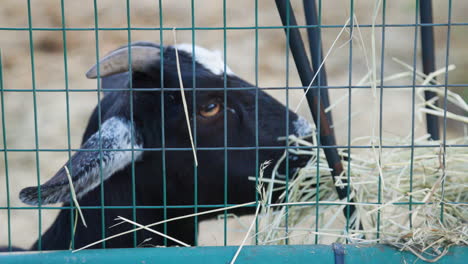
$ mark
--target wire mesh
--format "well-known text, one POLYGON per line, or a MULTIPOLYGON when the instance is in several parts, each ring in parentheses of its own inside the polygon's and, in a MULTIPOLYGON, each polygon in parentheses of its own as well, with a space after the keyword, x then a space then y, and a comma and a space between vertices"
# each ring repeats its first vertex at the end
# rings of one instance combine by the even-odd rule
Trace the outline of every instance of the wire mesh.
MULTIPOLYGON (((201 2, 193 0, 188 4, 190 11, 190 26, 164 25, 164 1, 159 0, 153 11, 158 18, 159 26, 132 26, 132 2, 125 0, 125 25, 116 27, 100 26, 100 1, 92 0, 93 25, 81 26, 69 26, 66 1, 60 0, 60 22, 58 27, 35 26, 33 14, 34 1, 26 0, 27 26, 0 26, 0 32, 28 33, 29 60, 31 87, 12 87, 5 82, 8 73, 1 59, 9 51, 6 47, 0 54, 0 81, 4 169, 2 173, 5 179, 5 203, 0 206, 1 211, 6 213, 6 221, 0 224, 6 226, 7 234, 0 237, 7 239, 0 242, 11 250, 14 245, 12 226, 15 221, 15 211, 37 211, 37 248, 42 250, 43 212, 49 210, 70 210, 70 248, 75 249, 73 224, 77 219, 76 207, 71 201, 70 206, 45 206, 39 201, 39 206, 21 206, 11 201, 15 195, 11 190, 12 174, 9 164, 13 159, 10 154, 34 153, 34 157, 35 179, 41 198, 39 184, 47 179, 40 167, 49 161, 41 157, 43 153, 61 153, 70 159, 74 151, 98 151, 100 155, 100 206, 81 206, 82 209, 100 210, 102 221, 94 225, 100 225, 102 239, 108 238, 105 209, 132 209, 132 220, 137 221, 137 209, 163 209, 163 220, 169 219, 168 209, 188 209, 195 213, 211 208, 223 208, 234 205, 229 203, 228 180, 231 165, 228 158, 228 150, 255 150, 255 158, 252 162, 258 169, 261 163, 259 152, 263 150, 314 150, 318 158, 316 174, 320 176, 320 151, 337 153, 337 149, 346 149, 349 155, 355 151, 375 148, 372 144, 361 145, 353 143, 354 109, 359 107, 353 100, 353 91, 379 89, 378 106, 378 141, 379 163, 384 149, 410 149, 410 185, 408 202, 393 202, 393 204, 407 207, 410 212, 417 206, 426 203, 413 200, 414 151, 418 149, 431 148, 442 146, 443 153, 447 153, 447 148, 468 148, 468 144, 448 144, 448 137, 447 94, 450 89, 466 89, 467 82, 450 83, 448 71, 444 72, 443 84, 418 85, 417 81, 419 68, 421 39, 417 36, 422 29, 446 30, 443 67, 448 68, 451 62, 452 32, 468 28, 468 22, 452 22, 453 1, 447 1, 447 19, 443 22, 420 22, 420 4, 427 1, 417 0, 410 9, 414 11, 412 23, 388 23, 388 1, 380 1, 381 23, 356 24, 356 11, 355 0, 344 1, 347 5, 349 24, 337 24, 325 22, 324 1, 318 1, 316 22, 296 22, 293 11, 297 11, 300 1, 276 1, 278 5, 283 4, 286 9, 283 25, 263 25, 259 13, 261 9, 259 1, 254 0, 254 9, 248 14, 253 15, 254 25, 246 26, 229 25, 229 2, 223 0, 221 10, 221 26, 197 26, 197 20, 201 2), (136 40, 135 33, 158 35, 162 49, 171 43, 164 34, 175 30, 178 35, 189 31, 194 58, 196 43, 201 39, 198 34, 202 32, 222 34, 222 56, 224 60, 224 87, 213 88, 199 87, 196 78, 196 60, 192 58, 192 87, 184 90, 193 93, 218 90, 224 92, 224 105, 228 104, 228 91, 255 91, 255 129, 253 146, 233 146, 229 144, 228 132, 227 108, 224 108, 224 130, 223 145, 218 147, 200 147, 197 143, 197 112, 195 107, 191 111, 195 151, 201 154, 210 151, 222 151, 224 156, 223 204, 199 204, 199 174, 196 164, 186 164, 193 167, 193 204, 175 205, 168 201, 167 186, 167 152, 187 152, 193 149, 168 147, 165 142, 169 133, 161 126, 161 147, 138 148, 135 143, 135 135, 131 132, 131 149, 107 149, 102 147, 102 141, 97 149, 80 149, 70 140, 73 134, 71 108, 71 98, 77 93, 94 93, 96 99, 100 139, 102 119, 101 112, 103 92, 100 81, 96 82, 96 88, 74 88, 70 83, 70 72, 77 70, 70 67, 70 57, 73 52, 68 49, 70 33, 93 33, 95 59, 99 76, 103 34, 116 31, 126 33, 126 44, 128 48, 128 58, 129 72, 132 73, 132 52, 130 43, 136 40), (281 69, 285 77, 283 83, 264 86, 262 90, 284 92, 286 124, 285 137, 289 136, 289 123, 290 93, 309 89, 319 99, 315 101, 307 98, 315 119, 318 132, 322 130, 326 120, 332 121, 330 114, 320 115, 333 99, 328 99, 327 91, 347 91, 346 116, 346 133, 339 143, 335 143, 332 133, 331 141, 323 142, 322 135, 317 135, 317 146, 290 146, 287 141, 284 146, 264 146, 260 144, 259 127, 259 88, 262 82, 259 68, 261 64, 261 31, 285 31, 281 53, 284 59, 281 69), (63 88, 44 88, 38 86, 36 78, 36 47, 34 35, 41 32, 61 32, 64 79, 63 88), (105 192, 113 191, 104 189, 103 166, 103 151, 128 151, 132 152, 131 165, 131 205, 119 206, 106 205, 105 192), (431 144, 416 144, 417 130, 417 88, 427 87, 444 88, 443 109, 441 143, 435 141, 431 144), (410 119, 410 144, 386 145, 383 141, 385 132, 384 121, 384 97, 389 91, 411 90, 411 110, 405 117, 410 119), (45 147, 40 141, 41 133, 49 133, 39 129, 38 100, 39 93, 49 95, 65 94, 66 148, 45 147), (135 153, 140 151, 161 152, 162 205, 137 205, 135 153), (253 87, 227 87, 227 65, 235 60, 236 54, 229 53, 228 33, 237 31, 250 31, 254 32, 253 65, 253 87), (355 67, 356 45, 351 39, 360 30, 377 30, 381 30, 379 82, 372 85, 356 84, 357 73, 355 67), (412 53, 410 57, 412 69, 411 84, 387 84, 385 80, 388 58, 386 53, 388 37, 387 33, 395 29, 404 29, 411 33, 412 47, 407 47, 412 53), (13 147, 9 145, 8 115, 14 114, 6 108, 8 93, 31 94, 33 115, 33 147, 13 147), (322 42, 322 36, 328 29, 334 32, 344 28, 349 35, 348 52, 341 62, 333 61, 329 63, 346 64, 346 81, 341 84, 332 81, 333 71, 326 76, 321 64, 326 57, 327 44, 322 42), (309 33, 310 44, 317 43, 316 51, 311 47, 308 54, 300 37, 309 33), (296 69, 299 73, 306 70, 305 77, 300 83, 297 76, 290 76, 301 58, 304 62, 296 69), (295 44, 301 44, 305 54, 313 58, 294 55, 301 47, 294 46, 293 38, 297 38, 295 44), (309 85, 315 71, 320 68, 318 79, 309 85)), ((129 88, 110 88, 105 91, 129 91, 130 119, 134 122, 134 94, 143 91, 161 92, 161 123, 166 123, 165 93, 180 90, 166 87, 164 77, 165 68, 164 56, 160 58, 160 88, 134 88, 132 74, 129 74, 129 88)), ((351 220, 354 209, 350 186, 346 190, 345 233, 350 232, 351 220)), ((336 204, 321 201, 320 195, 316 195, 314 203, 286 206, 285 223, 285 233, 289 234, 288 207, 315 205, 316 216, 323 206, 336 204)), ((229 245, 228 210, 223 210, 223 246, 229 245)), ((384 204, 381 193, 382 183, 379 177, 378 185, 378 200, 374 202, 359 202, 359 205, 384 204)), ((440 221, 444 221, 444 205, 449 204, 468 205, 468 200, 460 203, 450 202, 440 203, 440 221)), ((289 190, 289 151, 286 151, 286 198, 289 190)), ((318 216, 315 220, 314 242, 319 244, 320 220, 318 216)), ((199 237, 199 219, 196 215, 193 220, 194 237, 199 237)), ((344 174, 351 183, 352 164, 348 162, 344 174)), ((138 247, 143 239, 133 232, 133 247, 138 247)), ((379 239, 381 215, 378 210, 376 234, 379 239)), ((256 218, 255 233, 260 233, 260 223, 256 218)), ((446 183, 442 181, 441 187, 443 202, 446 183)), ((317 193, 321 192, 319 178, 316 178, 317 193)), ((197 96, 192 96, 192 104, 197 106, 197 96)), ((261 202, 257 192, 255 196, 256 206, 261 202)), ((413 226, 411 212, 409 218, 409 229, 413 226)), ((168 233, 168 225, 164 222, 163 232, 168 233)), ((442 155, 442 168, 446 165, 445 155, 442 155)), ((254 176, 258 185, 259 171, 254 176)), ((106 248, 106 241, 102 241, 101 248, 106 248)), ((260 242, 255 235, 254 243, 260 242)), ((432 67, 426 74, 436 70, 432 67)), ((284 243, 290 243, 287 236, 284 243)), ((164 246, 169 244, 164 238, 164 246)))

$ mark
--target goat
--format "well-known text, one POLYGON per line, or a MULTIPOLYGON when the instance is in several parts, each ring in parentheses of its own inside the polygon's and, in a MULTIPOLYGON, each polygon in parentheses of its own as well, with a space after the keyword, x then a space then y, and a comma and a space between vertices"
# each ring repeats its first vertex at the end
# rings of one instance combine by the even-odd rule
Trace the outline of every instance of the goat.
MULTIPOLYGON (((188 205, 199 205, 198 211, 207 210, 202 205, 236 204, 255 201, 256 183, 247 179, 255 173, 258 165, 267 160, 277 160, 284 152, 284 143, 277 138, 289 134, 303 135, 311 132, 310 124, 264 92, 235 75, 217 53, 196 46, 193 52, 191 43, 165 47, 146 42, 137 42, 117 49, 104 57, 86 73, 87 78, 100 78, 105 92, 99 106, 94 109, 84 134, 81 147, 52 178, 42 185, 23 189, 20 193, 20 200, 29 205, 63 203, 65 207, 70 205, 71 197, 65 166, 70 169, 72 182, 86 221, 90 225, 86 228, 79 220, 74 232, 74 220, 69 209, 62 209, 53 224, 30 249, 55 250, 68 249, 72 238, 77 248, 129 229, 128 225, 114 225, 116 216, 123 216, 145 225, 164 219, 193 213, 194 209, 188 205), (176 48, 178 52, 181 77, 185 90, 186 102, 190 116, 190 120, 197 148, 198 167, 195 167, 180 91, 167 88, 179 88, 176 54, 176 48), (131 50, 131 72, 129 72, 129 50, 131 50), (256 96, 258 100, 258 118, 256 118, 256 96), (256 160, 256 142, 260 147, 256 160), (130 77, 132 89, 108 89, 110 88, 130 88, 130 77), (158 205, 160 209, 147 208, 158 205)), ((195 231, 196 224, 194 219, 184 219, 168 223, 165 230, 160 225, 156 229, 191 245, 196 243, 195 231)), ((133 247, 152 237, 151 244, 164 245, 163 238, 143 230, 129 234, 105 242, 105 248, 124 248, 133 247)), ((237 209, 236 214, 252 213, 252 208, 237 209)), ((206 216, 200 216, 197 220, 204 220, 206 216)), ((167 245, 173 245, 173 241, 167 241, 167 245)))

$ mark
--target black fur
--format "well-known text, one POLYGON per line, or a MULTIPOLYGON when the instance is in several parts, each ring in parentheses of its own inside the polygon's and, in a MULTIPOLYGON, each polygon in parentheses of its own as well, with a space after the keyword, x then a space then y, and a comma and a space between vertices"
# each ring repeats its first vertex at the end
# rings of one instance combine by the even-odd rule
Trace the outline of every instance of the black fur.
POLYGON ((21 251, 25 251, 24 249, 16 247, 10 247, 12 248, 6 247, 0 247, 0 253, 13 252, 21 251))
MULTIPOLYGON (((163 148, 189 148, 185 151, 166 150, 163 163, 163 153, 159 150, 145 150, 142 159, 134 163, 135 181, 135 205, 140 206, 163 206, 165 200, 168 206, 185 205, 224 205, 225 189, 225 153, 224 149, 214 150, 198 150, 197 187, 198 198, 194 200, 195 181, 194 174, 194 161, 179 91, 164 91, 163 101, 165 106, 161 105, 162 92, 148 90, 132 91, 132 96, 128 91, 107 91, 100 104, 102 122, 116 115, 131 120, 130 100, 132 97, 134 127, 140 136, 144 149, 163 148), (166 197, 162 197, 164 182, 166 186, 166 197), (164 123, 161 118, 161 109, 164 109, 164 123), (164 124, 164 146, 162 140, 162 132, 164 124)), ((256 90, 231 90, 227 92, 227 103, 224 105, 224 90, 196 91, 196 112, 203 105, 215 102, 226 108, 227 132, 227 142, 224 141, 224 111, 215 118, 210 119, 197 115, 195 135, 196 143, 198 148, 215 147, 222 148, 225 144, 229 147, 254 147, 256 143, 255 133, 256 129, 255 107, 256 90)), ((256 152, 253 148, 247 150, 227 150, 227 204, 236 204, 255 201, 255 182, 248 180, 248 176, 254 176, 259 168, 256 164, 256 152)), ((293 122, 299 117, 260 89, 258 95, 258 146, 284 146, 284 142, 276 139, 286 135, 286 115, 289 115, 289 134, 295 134, 293 122)), ((74 238, 74 247, 78 248, 101 239, 127 230, 134 227, 126 223, 110 228, 114 223, 117 216, 133 219, 133 209, 107 208, 103 210, 99 209, 83 209, 88 228, 84 227, 79 219, 74 238)), ((79 199, 80 206, 133 206, 132 185, 132 165, 115 173, 101 186, 94 189, 79 199)), ((161 80, 159 60, 154 62, 154 69, 150 72, 133 72, 132 86, 136 88, 152 88, 159 87, 162 79, 165 88, 179 88, 176 66, 175 52, 172 47, 166 47, 163 52, 164 60, 164 74, 161 80)), ((68 249, 71 240, 74 220, 71 215, 71 210, 61 210, 54 223, 42 236, 41 249, 46 250, 68 249)), ((179 54, 183 81, 186 88, 191 88, 195 79, 196 87, 211 88, 223 88, 225 81, 223 75, 216 75, 197 63, 194 77, 192 67, 192 56, 180 50, 179 54)), ((170 218, 192 213, 195 209, 144 209, 140 208, 135 210, 136 217, 135 221, 144 225, 159 221, 165 217, 170 218)), ((164 245, 164 239, 146 231, 140 231, 135 236, 131 234, 106 241, 106 248, 124 248, 133 247, 148 238, 153 238, 148 243, 155 245, 164 245)), ((195 224, 194 218, 167 223, 167 234, 194 246, 196 239, 194 235, 195 224)), ((128 87, 129 72, 103 78, 103 89, 128 87)), ((83 138, 83 144, 99 129, 97 106, 91 116, 83 138)), ((260 149, 258 165, 267 160, 276 161, 282 154, 284 149, 260 149)), ((235 76, 227 75, 227 87, 252 87, 252 85, 235 76)), ((193 100, 194 92, 187 90, 185 93, 192 124, 193 124, 193 100)), ((251 213, 253 208, 243 208, 233 212, 239 214, 251 213)), ((160 225, 154 228, 162 232, 164 226, 160 225)), ((40 249, 37 243, 30 249, 35 250, 40 249)), ((198 221, 205 219, 209 216, 200 216, 198 221)), ((270 175, 271 166, 264 175, 270 175)), ((99 244, 93 248, 101 248, 104 244, 99 244)), ((175 245, 169 239, 167 245, 175 245)), ((199 207, 198 211, 207 210, 199 207)))

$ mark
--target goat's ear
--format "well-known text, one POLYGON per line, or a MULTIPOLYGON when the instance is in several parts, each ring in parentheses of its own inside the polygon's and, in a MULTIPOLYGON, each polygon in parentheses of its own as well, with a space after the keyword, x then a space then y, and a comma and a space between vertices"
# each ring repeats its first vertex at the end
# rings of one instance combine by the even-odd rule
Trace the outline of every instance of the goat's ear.
MULTIPOLYGON (((57 203, 70 201, 71 193, 70 182, 65 167, 65 165, 71 174, 70 177, 77 197, 81 197, 98 186, 101 182, 100 172, 102 167, 102 175, 103 181, 109 178, 116 172, 124 168, 131 163, 132 158, 139 159, 142 155, 142 151, 134 151, 134 155, 132 155, 132 134, 134 131, 133 125, 128 121, 122 118, 114 117, 107 120, 101 125, 101 129, 90 137, 83 145, 81 150, 74 154, 71 158, 50 180, 38 187, 27 187, 20 192, 20 198, 24 203, 32 205, 57 203), (39 197, 39 189, 40 191, 40 200, 39 197)), ((133 146, 136 149, 142 149, 136 132, 133 136, 135 142, 133 146)))
MULTIPOLYGON (((99 61, 99 73, 100 77, 104 77, 115 74, 125 72, 129 70, 129 50, 131 50, 131 63, 133 72, 149 72, 153 67, 159 63, 160 59, 160 47, 155 46, 144 45, 137 43, 130 46, 130 48, 127 46, 122 47, 108 54, 99 61)), ((87 78, 93 79, 98 77, 98 66, 96 63, 86 74, 87 78)))

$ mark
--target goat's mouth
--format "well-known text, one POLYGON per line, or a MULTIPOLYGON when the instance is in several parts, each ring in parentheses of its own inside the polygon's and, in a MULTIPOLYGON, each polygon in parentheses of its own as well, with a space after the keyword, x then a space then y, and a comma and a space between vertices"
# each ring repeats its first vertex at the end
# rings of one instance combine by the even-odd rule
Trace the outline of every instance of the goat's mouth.
POLYGON ((280 176, 286 177, 286 175, 288 175, 290 180, 298 171, 306 166, 310 159, 310 155, 301 155, 289 152, 286 156, 286 158, 282 160, 282 161, 279 166, 277 172, 280 176))
MULTIPOLYGON (((288 175, 290 179, 295 176, 298 171, 306 166, 310 159, 310 155, 299 154, 300 152, 295 149, 289 149, 285 154, 281 160, 277 172, 279 177, 288 175)), ((296 120, 292 122, 293 134, 294 136, 299 137, 307 141, 312 141, 313 125, 304 118, 299 115, 296 120)), ((287 138, 284 140, 289 141, 289 139, 287 138)), ((289 147, 294 147, 290 145, 289 147)))

